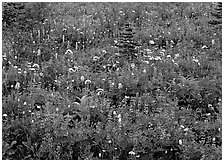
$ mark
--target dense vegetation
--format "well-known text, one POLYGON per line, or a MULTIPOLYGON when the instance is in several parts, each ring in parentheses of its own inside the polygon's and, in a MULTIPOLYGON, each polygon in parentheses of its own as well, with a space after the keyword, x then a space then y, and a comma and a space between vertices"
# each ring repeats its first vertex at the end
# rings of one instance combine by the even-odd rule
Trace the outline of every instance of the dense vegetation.
POLYGON ((3 4, 2 23, 3 27, 2 48, 3 57, 2 62, 2 149, 3 159, 40 159, 45 160, 68 159, 115 159, 124 160, 128 159, 147 160, 157 159, 184 160, 216 160, 222 158, 221 152, 222 140, 221 130, 222 68, 221 58, 222 40, 222 3, 104 3, 43 3, 39 2, 31 3, 26 2, 20 3, 9 2, 3 4))

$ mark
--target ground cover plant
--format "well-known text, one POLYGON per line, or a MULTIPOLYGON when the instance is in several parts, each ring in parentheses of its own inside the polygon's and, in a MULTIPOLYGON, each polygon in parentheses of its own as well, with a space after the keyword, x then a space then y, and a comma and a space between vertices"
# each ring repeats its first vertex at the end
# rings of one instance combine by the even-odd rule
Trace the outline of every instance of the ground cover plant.
POLYGON ((222 50, 222 3, 147 3, 143 2, 135 3, 83 3, 73 2, 69 3, 17 2, 4 2, 2 6, 2 27, 3 31, 2 44, 2 159, 21 160, 143 160, 218 160, 222 159, 221 149, 222 145, 222 85, 222 50))

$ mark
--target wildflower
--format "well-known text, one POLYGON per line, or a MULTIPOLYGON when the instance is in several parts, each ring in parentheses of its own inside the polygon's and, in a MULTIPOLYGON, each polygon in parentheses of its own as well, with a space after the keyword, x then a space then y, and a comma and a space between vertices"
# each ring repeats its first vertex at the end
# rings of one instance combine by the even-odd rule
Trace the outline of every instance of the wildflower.
POLYGON ((65 55, 69 54, 73 54, 73 53, 69 48, 65 53, 65 55))
POLYGON ((130 151, 129 154, 131 155, 135 155, 135 152, 134 151, 130 151))
POLYGON ((25 114, 25 111, 21 112, 24 114, 25 114))
POLYGON ((167 55, 167 58, 171 58, 171 55, 167 55))
POLYGON ((154 45, 156 43, 152 40, 151 40, 148 42, 152 45, 154 45))
POLYGON ((58 107, 57 109, 56 107, 56 111, 59 111, 58 107))
POLYGON ((111 139, 110 141, 109 139, 108 143, 112 143, 111 139))
POLYGON ((100 88, 96 90, 98 96, 101 95, 101 94, 104 90, 100 88))
POLYGON ((31 67, 36 68, 34 67, 39 68, 40 68, 38 64, 35 64, 31 67))
POLYGON ((43 73, 41 71, 40 76, 43 76, 43 73))
POLYGON ((30 71, 35 71, 35 68, 29 68, 30 71))
POLYGON ((215 44, 215 40, 213 38, 212 43, 213 46, 215 44))
POLYGON ((177 53, 178 54, 175 54, 174 58, 176 59, 180 57, 181 56, 177 53))
POLYGON ((142 61, 145 62, 147 64, 149 64, 149 61, 142 61))
POLYGON ((38 105, 35 107, 39 110, 42 108, 40 107, 42 106, 38 105))
POLYGON ((41 50, 39 49, 38 48, 37 56, 40 56, 41 54, 41 50))
POLYGON ((212 140, 215 141, 216 139, 214 136, 212 140))
POLYGON ((86 80, 85 79, 84 76, 81 76, 80 79, 82 81, 86 80))
POLYGON ((202 49, 208 49, 208 48, 205 44, 204 46, 203 44, 202 49))
POLYGON ((182 125, 179 127, 184 128, 186 128, 182 125))
POLYGON ((4 117, 7 117, 7 114, 3 114, 4 117))
POLYGON ((144 68, 143 73, 146 73, 146 69, 145 70, 144 68))
POLYGON ((14 66, 15 69, 19 68, 17 67, 19 66, 14 66))
POLYGON ((20 83, 18 82, 16 82, 15 88, 17 91, 20 87, 20 83))
POLYGON ((113 115, 116 115, 116 111, 113 111, 113 115))
POLYGON ((106 53, 106 50, 102 50, 102 53, 106 53))
POLYGON ((118 122, 121 123, 121 114, 118 114, 118 122))
POLYGON ((161 57, 157 56, 153 59, 157 60, 161 60, 161 57))
POLYGON ((76 71, 72 69, 74 68, 70 68, 68 69, 69 73, 72 73, 76 71))
POLYGON ((25 100, 24 105, 27 105, 27 102, 25 100))
POLYGON ((133 63, 131 63, 131 68, 134 68, 135 66, 135 64, 133 63))
POLYGON ((87 79, 84 83, 86 85, 87 84, 91 84, 91 80, 87 79))
POLYGON ((118 89, 122 89, 123 87, 122 83, 118 83, 118 89))
POLYGON ((93 61, 95 61, 99 60, 99 57, 98 56, 94 56, 93 59, 93 61))
POLYGON ((72 68, 76 71, 74 72, 78 71, 79 68, 76 66, 75 66, 72 68))
POLYGON ((190 128, 185 128, 184 131, 188 131, 189 129, 190 128))
POLYGON ((34 123, 34 120, 31 120, 32 123, 34 123))

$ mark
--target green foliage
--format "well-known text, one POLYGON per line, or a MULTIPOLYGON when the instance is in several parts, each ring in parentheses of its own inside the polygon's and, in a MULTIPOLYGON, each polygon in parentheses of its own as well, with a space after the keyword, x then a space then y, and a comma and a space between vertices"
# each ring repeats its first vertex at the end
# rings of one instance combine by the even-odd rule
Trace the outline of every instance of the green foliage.
POLYGON ((207 23, 211 18, 210 14, 212 3, 41 3, 3 3, 3 50, 4 54, 2 72, 3 86, 2 101, 2 149, 3 159, 22 160, 88 160, 213 160, 221 159, 222 132, 222 91, 221 30, 207 23), (117 40, 117 46, 113 42, 117 40))

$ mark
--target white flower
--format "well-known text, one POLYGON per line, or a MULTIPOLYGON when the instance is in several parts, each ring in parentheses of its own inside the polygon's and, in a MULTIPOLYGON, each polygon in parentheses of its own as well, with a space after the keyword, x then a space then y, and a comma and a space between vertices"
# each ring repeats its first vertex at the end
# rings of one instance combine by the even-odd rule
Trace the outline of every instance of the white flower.
POLYGON ((76 66, 74 66, 73 69, 75 69, 75 72, 78 71, 79 68, 76 66))
POLYGON ((134 68, 135 66, 135 64, 133 63, 131 63, 131 67, 134 68))
POLYGON ((196 62, 197 63, 200 61, 194 57, 193 57, 192 61, 196 62))
POLYGON ((73 54, 73 53, 69 48, 65 53, 65 55, 69 54, 73 54))
POLYGON ((212 43, 213 46, 215 44, 215 40, 213 38, 212 43))
POLYGON ((108 143, 112 143, 111 139, 110 141, 109 139, 108 143))
POLYGON ((84 83, 85 84, 91 84, 91 80, 87 79, 84 83))
POLYGON ((17 69, 18 67, 19 66, 15 66, 13 67, 17 69))
POLYGON ((33 66, 32 67, 36 68, 34 67, 39 68, 40 68, 38 64, 33 64, 33 66))
POLYGON ((4 117, 7 117, 7 114, 3 114, 4 117))
POLYGON ((40 56, 41 54, 41 50, 39 49, 38 48, 37 56, 40 56))
POLYGON ((216 139, 214 136, 212 140, 215 141, 216 139))
POLYGON ((145 62, 147 64, 149 64, 149 61, 142 61, 145 62))
POLYGON ((161 57, 157 56, 156 55, 155 60, 161 60, 161 57))
POLYGON ((20 83, 18 81, 15 86, 15 88, 17 91, 20 87, 20 83))
POLYGON ((183 143, 181 139, 179 139, 179 144, 182 145, 182 143, 183 143))
POLYGON ((116 111, 113 111, 113 115, 116 115, 116 111))
POLYGON ((41 106, 39 105, 37 105, 37 109, 41 109, 41 106))
POLYGON ((167 55, 167 58, 171 58, 171 55, 167 55))
POLYGON ((82 81, 86 80, 85 79, 84 76, 81 76, 80 79, 82 81))
POLYGON ((104 90, 100 88, 96 90, 98 97, 104 90))
POLYGON ((103 53, 106 53, 106 50, 102 50, 103 53))
POLYGON ((41 71, 40 76, 43 76, 43 73, 41 71))
POLYGON ((76 71, 72 69, 74 68, 70 68, 67 70, 71 73, 76 71))
POLYGON ((148 42, 152 45, 154 45, 156 43, 152 40, 151 40, 148 42))
POLYGON ((34 123, 34 120, 31 120, 32 123, 34 123))
POLYGON ((130 151, 129 154, 131 155, 135 155, 135 152, 134 151, 130 151))
POLYGON ((122 89, 123 87, 122 83, 118 83, 118 89, 122 89))
POLYGON ((208 48, 205 44, 204 46, 203 44, 202 49, 207 49, 208 48))
POLYGON ((121 114, 118 114, 118 122, 121 123, 121 114))
POLYGON ((181 56, 177 53, 178 54, 175 54, 174 58, 176 59, 180 57, 181 56))
POLYGON ((35 68, 29 68, 29 70, 34 71, 35 71, 35 68))
POLYGON ((27 105, 27 102, 25 100, 24 105, 27 105))
POLYGON ((179 127, 184 128, 186 128, 182 125, 179 127))
POLYGON ((99 57, 98 56, 94 56, 93 59, 93 61, 95 61, 99 60, 99 57))
POLYGON ((189 129, 190 128, 185 128, 184 131, 188 131, 189 129))
POLYGON ((143 73, 146 73, 146 69, 145 70, 144 68, 143 73))
POLYGON ((21 112, 24 114, 25 114, 25 111, 21 112))
POLYGON ((57 111, 60 109, 56 108, 56 112, 57 111))

